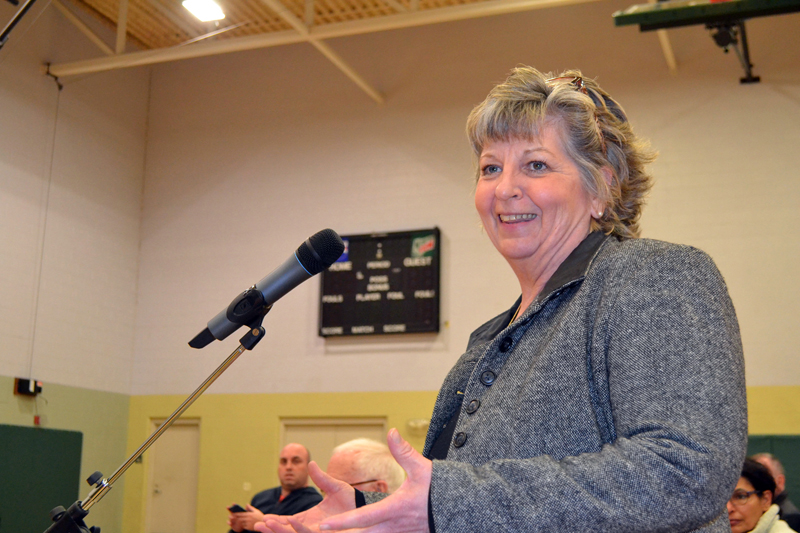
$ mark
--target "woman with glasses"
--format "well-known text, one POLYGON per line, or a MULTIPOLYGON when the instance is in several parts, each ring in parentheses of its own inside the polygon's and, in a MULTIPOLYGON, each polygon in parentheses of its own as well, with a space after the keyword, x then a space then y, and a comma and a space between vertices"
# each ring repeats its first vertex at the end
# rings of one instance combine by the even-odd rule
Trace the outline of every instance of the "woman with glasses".
POLYGON ((259 530, 283 533, 364 528, 368 532, 592 532, 617 533, 730 531, 725 506, 738 477, 745 452, 746 415, 742 352, 737 321, 724 281, 710 258, 698 249, 639 238, 639 220, 650 177, 644 168, 655 157, 647 144, 636 136, 621 106, 594 81, 572 70, 555 77, 521 66, 470 113, 466 129, 477 163, 475 205, 485 233, 519 279, 521 295, 509 309, 472 332, 465 354, 456 362, 439 391, 422 456, 391 430, 388 445, 409 476, 393 495, 362 494, 311 467, 312 478, 328 495, 319 506, 290 520, 269 516, 259 530))
POLYGON ((779 519, 779 509, 777 505, 772 503, 776 485, 771 473, 766 467, 754 460, 747 458, 744 464, 741 475, 734 491, 727 505, 728 515, 732 533, 794 533, 787 523, 779 519))

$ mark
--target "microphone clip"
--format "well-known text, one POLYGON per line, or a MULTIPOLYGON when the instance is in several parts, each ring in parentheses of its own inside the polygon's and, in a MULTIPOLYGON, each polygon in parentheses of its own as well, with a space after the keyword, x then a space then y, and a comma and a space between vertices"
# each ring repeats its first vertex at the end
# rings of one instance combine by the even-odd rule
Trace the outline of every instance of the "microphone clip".
POLYGON ((247 333, 240 339, 240 343, 246 350, 250 350, 263 338, 265 331, 262 325, 263 320, 266 315, 271 309, 273 305, 267 305, 262 292, 253 285, 234 299, 228 307, 226 314, 227 319, 236 324, 246 325, 248 329, 247 333))
MULTIPOLYGON (((262 292, 253 285, 235 298, 225 312, 225 316, 230 323, 235 324, 237 329, 244 324, 249 327, 250 331, 261 329, 261 335, 263 336, 264 331, 261 325, 265 316, 271 309, 273 305, 267 305, 262 292)), ((197 349, 202 348, 216 339, 208 327, 197 335, 189 342, 190 346, 197 349)), ((261 337, 252 339, 253 343, 249 346, 242 342, 246 349, 251 350, 261 337)), ((242 339, 249 338, 250 332, 242 339)))
POLYGON ((251 325, 257 320, 259 325, 271 308, 271 305, 267 305, 263 294, 254 284, 235 298, 229 306, 226 312, 226 316, 229 321, 235 324, 244 325, 251 325))

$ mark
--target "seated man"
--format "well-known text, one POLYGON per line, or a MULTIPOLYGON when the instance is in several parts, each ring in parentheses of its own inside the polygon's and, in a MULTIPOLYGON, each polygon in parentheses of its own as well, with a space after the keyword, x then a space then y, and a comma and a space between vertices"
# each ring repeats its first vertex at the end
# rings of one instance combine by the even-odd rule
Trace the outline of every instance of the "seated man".
POLYGON ((228 523, 232 531, 237 533, 252 531, 255 523, 263 520, 264 514, 292 515, 306 510, 318 504, 323 499, 316 489, 308 486, 308 466, 310 455, 307 449, 299 444, 291 443, 284 447, 280 455, 278 474, 280 486, 257 493, 252 499, 244 512, 230 512, 228 523))
POLYGON ((327 470, 328 475, 345 482, 357 489, 366 492, 377 492, 392 493, 401 485, 405 478, 405 472, 392 455, 387 446, 371 439, 361 438, 349 441, 334 448, 327 470))

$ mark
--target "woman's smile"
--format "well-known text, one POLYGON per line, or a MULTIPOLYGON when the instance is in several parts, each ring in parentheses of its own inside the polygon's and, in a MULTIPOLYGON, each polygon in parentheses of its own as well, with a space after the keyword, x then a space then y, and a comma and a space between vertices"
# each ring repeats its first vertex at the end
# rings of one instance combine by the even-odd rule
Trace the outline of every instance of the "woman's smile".
POLYGON ((538 216, 535 214, 514 214, 504 215, 500 214, 499 217, 500 221, 507 224, 513 224, 530 221, 536 218, 538 216))

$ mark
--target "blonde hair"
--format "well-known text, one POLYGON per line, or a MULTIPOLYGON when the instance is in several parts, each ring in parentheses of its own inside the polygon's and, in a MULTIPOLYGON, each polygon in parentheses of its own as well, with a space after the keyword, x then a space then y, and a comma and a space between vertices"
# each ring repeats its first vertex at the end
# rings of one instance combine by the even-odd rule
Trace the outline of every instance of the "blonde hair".
POLYGON ((652 178, 644 168, 655 159, 656 155, 647 142, 634 134, 623 109, 592 79, 584 78, 579 70, 569 70, 555 77, 525 66, 514 69, 506 80, 492 89, 484 101, 473 109, 467 121, 467 135, 477 159, 487 143, 512 139, 531 139, 539 135, 543 127, 552 124, 558 125, 564 150, 579 169, 584 188, 592 195, 605 203, 606 208, 599 219, 592 219, 592 230, 598 230, 624 238, 634 238, 640 235, 639 220, 645 197, 652 184, 652 178), (603 169, 611 169, 611 178, 608 182, 603 169))

